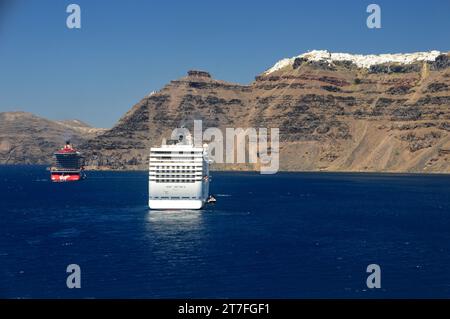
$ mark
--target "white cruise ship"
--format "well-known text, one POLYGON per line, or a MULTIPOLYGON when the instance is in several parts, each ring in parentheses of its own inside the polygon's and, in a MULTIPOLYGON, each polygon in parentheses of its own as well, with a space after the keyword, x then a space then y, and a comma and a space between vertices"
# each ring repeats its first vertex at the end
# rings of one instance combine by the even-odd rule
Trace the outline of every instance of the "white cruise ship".
POLYGON ((180 136, 179 140, 174 140, 164 141, 160 147, 153 147, 150 149, 149 170, 149 207, 156 210, 167 209, 201 209, 207 200, 209 195, 209 162, 207 144, 202 147, 195 147, 190 136, 184 137, 180 136))

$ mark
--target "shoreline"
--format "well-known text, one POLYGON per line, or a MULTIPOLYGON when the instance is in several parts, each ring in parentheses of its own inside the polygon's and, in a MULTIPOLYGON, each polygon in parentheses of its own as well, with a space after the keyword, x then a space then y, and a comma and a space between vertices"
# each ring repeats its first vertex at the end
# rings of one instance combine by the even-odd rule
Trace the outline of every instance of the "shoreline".
MULTIPOLYGON (((298 173, 309 174, 307 173, 316 174, 353 174, 357 175, 368 174, 393 175, 441 175, 443 176, 450 175, 450 171, 448 172, 434 172, 416 171, 412 172, 404 171, 357 171, 339 170, 335 171, 321 170, 280 170, 274 174, 260 174, 267 176, 275 175, 279 173, 298 173)), ((85 169, 85 172, 148 172, 148 169, 117 169, 102 168, 98 169, 85 169)), ((259 170, 239 170, 235 169, 225 170, 219 170, 211 169, 210 172, 229 173, 254 173, 259 175, 259 170)), ((47 170, 49 165, 50 164, 0 164, 0 167, 27 167, 40 166, 47 170)))

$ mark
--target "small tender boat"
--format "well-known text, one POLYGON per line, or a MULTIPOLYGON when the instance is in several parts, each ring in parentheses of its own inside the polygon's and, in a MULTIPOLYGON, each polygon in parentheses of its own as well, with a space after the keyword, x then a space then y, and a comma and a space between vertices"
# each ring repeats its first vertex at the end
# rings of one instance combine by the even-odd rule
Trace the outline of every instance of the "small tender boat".
POLYGON ((216 203, 217 200, 216 199, 213 195, 210 195, 207 199, 207 201, 205 202, 210 203, 216 203))

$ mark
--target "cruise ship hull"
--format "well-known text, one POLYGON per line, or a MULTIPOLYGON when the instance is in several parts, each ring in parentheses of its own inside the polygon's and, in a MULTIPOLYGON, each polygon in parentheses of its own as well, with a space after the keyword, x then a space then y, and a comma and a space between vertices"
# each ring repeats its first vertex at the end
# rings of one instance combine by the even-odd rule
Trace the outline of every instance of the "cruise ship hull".
POLYGON ((56 182, 64 182, 79 181, 82 179, 82 175, 79 173, 65 173, 67 174, 61 173, 53 173, 52 171, 51 176, 51 181, 56 182))
POLYGON ((157 210, 171 210, 188 209, 197 210, 202 208, 205 202, 201 200, 149 200, 149 205, 150 209, 157 210))

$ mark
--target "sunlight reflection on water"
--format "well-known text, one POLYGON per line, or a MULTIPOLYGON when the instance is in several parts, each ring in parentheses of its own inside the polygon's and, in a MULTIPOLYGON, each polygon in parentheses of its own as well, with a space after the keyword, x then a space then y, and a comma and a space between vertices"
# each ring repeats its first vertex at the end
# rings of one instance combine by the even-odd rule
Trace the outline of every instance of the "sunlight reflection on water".
POLYGON ((169 210, 159 211, 149 210, 147 217, 147 224, 146 222, 147 229, 151 234, 159 236, 174 236, 172 235, 188 232, 192 234, 196 233, 197 234, 201 233, 204 226, 203 219, 204 211, 198 210, 169 210))

